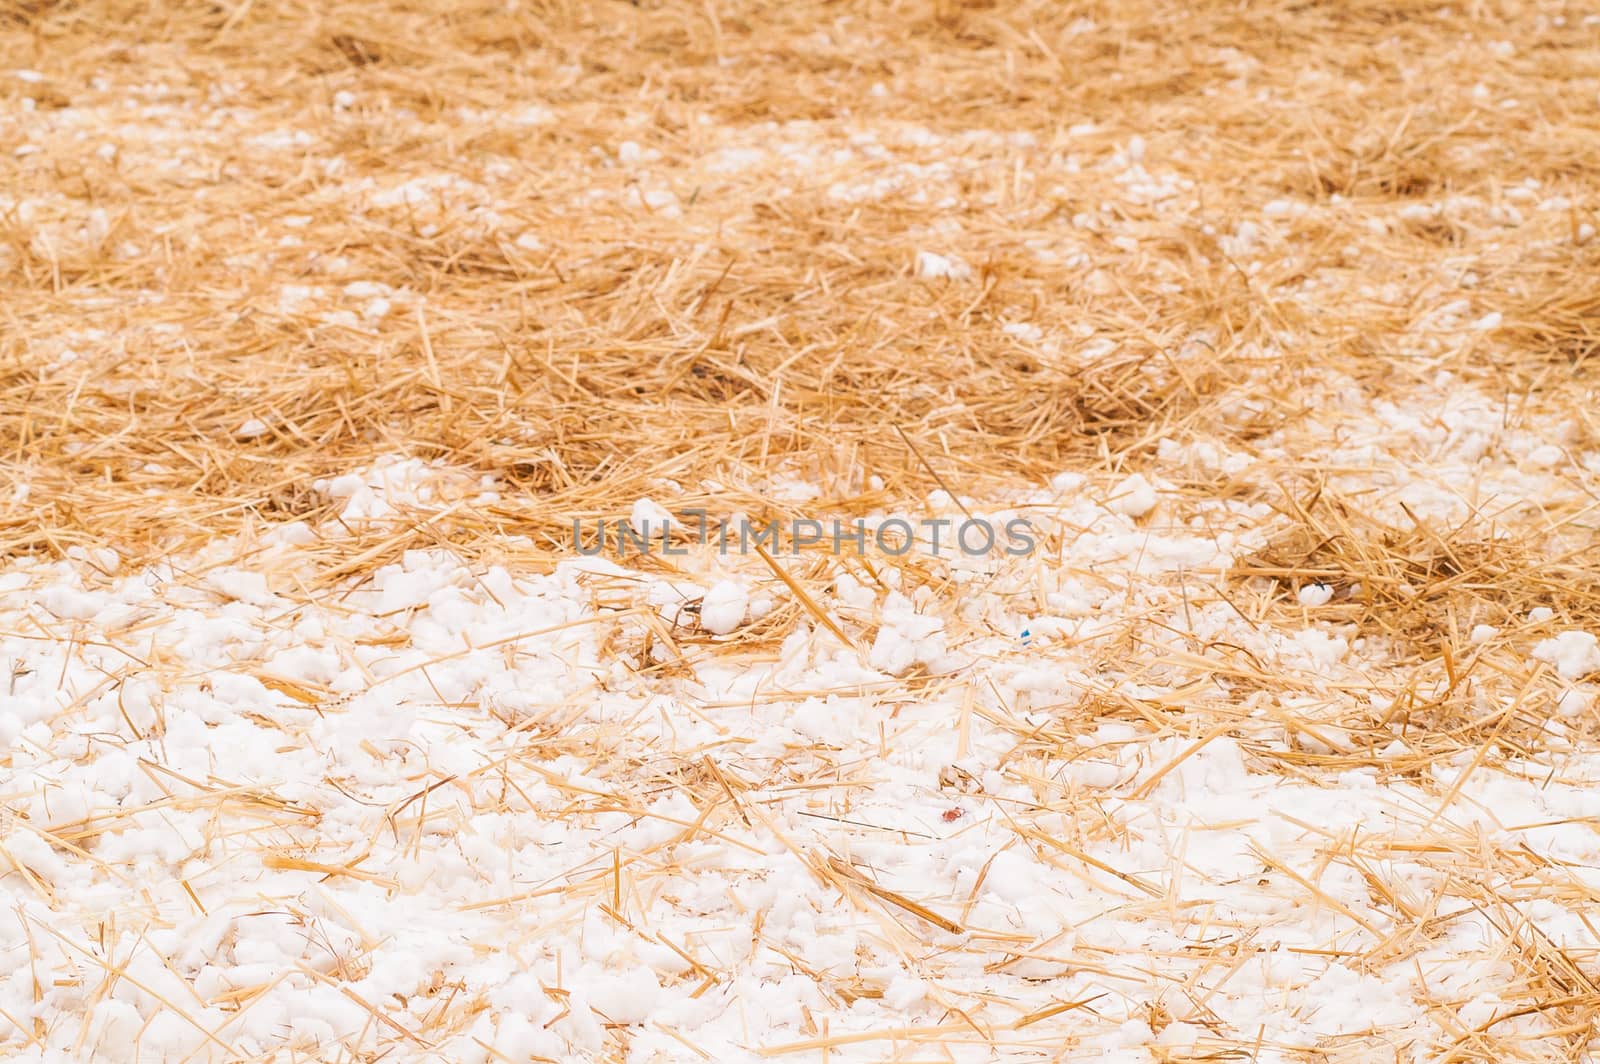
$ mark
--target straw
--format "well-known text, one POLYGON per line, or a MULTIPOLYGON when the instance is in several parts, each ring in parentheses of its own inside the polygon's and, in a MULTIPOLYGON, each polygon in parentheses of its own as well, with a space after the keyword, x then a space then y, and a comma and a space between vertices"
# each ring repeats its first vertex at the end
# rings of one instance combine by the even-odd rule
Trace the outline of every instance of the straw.
MULTIPOLYGON (((410 649, 406 610, 348 647, 380 694, 445 663, 569 634, 715 737, 680 747, 604 701, 609 675, 515 713, 443 696, 427 707, 494 754, 461 774, 405 762, 407 800, 379 806, 385 871, 361 869, 367 850, 327 838, 316 803, 140 761, 161 795, 51 823, 5 821, 77 875, 122 875, 94 847, 143 818, 204 809, 214 852, 320 888, 406 891, 429 835, 511 812, 582 824, 618 814, 662 829, 663 841, 574 855, 563 874, 461 902, 463 919, 547 904, 509 940, 473 944, 512 956, 596 908, 683 959, 688 997, 722 994, 742 962, 695 938, 648 927, 650 907, 688 874, 675 847, 716 842, 743 859, 781 844, 928 992, 936 1020, 845 1029, 885 988, 808 965, 757 920, 748 951, 782 956, 818 990, 809 1030, 746 1036, 758 1055, 1024 1053, 1063 1060, 1136 1014, 1158 1034, 1183 1017, 1205 1036, 1167 1058, 1582 1060, 1600 1011, 1593 954, 1537 926, 1554 905, 1574 936, 1595 898, 1585 870, 1532 850, 1471 797, 1485 779, 1583 781, 1593 724, 1559 715, 1574 683, 1529 653, 1560 630, 1600 631, 1595 394, 1600 339, 1600 120, 1593 26, 1582 5, 1346 0, 1338 3, 710 2, 21 0, 0 12, 0 559, 37 590, 62 558, 95 587, 150 564, 185 592, 232 565, 267 577, 278 630, 341 611, 377 570, 426 549, 527 575, 574 557, 573 526, 627 518, 638 499, 757 522, 923 512, 937 489, 960 510, 1012 503, 1047 527, 1024 584, 971 611, 988 587, 930 558, 761 554, 743 575, 773 609, 715 638, 684 608, 658 613, 626 576, 586 576, 591 615, 393 669, 353 651, 410 649), (1188 835, 1160 868, 1140 867, 1158 812, 1219 746, 1285 786, 1333 787, 1349 774, 1427 798, 1395 811, 1391 833, 1329 833, 1309 822, 1235 884, 1197 883, 1188 835), (1434 1034, 1374 1028, 1307 1044, 1228 1027, 1209 1012, 1242 967, 1279 948, 1207 890, 1299 905, 1319 940, 1282 949, 1376 973, 1409 964, 1434 1034), (901 706, 949 706, 961 760, 999 740, 1003 795, 961 765, 927 765, 925 784, 956 818, 930 826, 872 809, 873 766, 823 742, 752 757, 737 714, 834 695, 872 700, 891 748, 901 706), (847 570, 875 589, 928 587, 952 648, 983 647, 962 673, 760 689, 741 702, 696 697, 696 670, 772 662, 801 625, 867 653, 882 621, 825 590, 847 570), (1161 481, 1159 507, 1127 517, 1132 533, 1233 537, 1235 565, 1169 569, 1155 556, 1078 566, 1084 531, 1049 521, 1078 496, 1114 501, 1132 473, 1161 481), (1082 658, 1058 701, 996 684, 1012 618, 1052 614, 1047 577, 1119 593, 1124 612, 1051 638, 1082 658), (980 897, 999 851, 1096 898, 1104 912, 1079 928, 982 927, 980 897), (848 849, 864 837, 917 847, 978 823, 1004 837, 967 892, 870 865, 848 849), (433 463, 435 496, 363 521, 331 482, 400 457, 433 463), (1470 1024, 1427 966, 1440 949, 1496 972, 1497 1013, 1470 1024), (1090 787, 1069 772, 1127 742, 1163 751, 1133 777, 1090 787), (1362 647, 1335 667, 1296 663, 1281 645, 1309 629, 1362 647), (1115 919, 1155 926, 1149 949, 1096 933, 1115 919), (1081 981, 1031 998, 1023 964, 1081 981), (1458 504, 1447 518, 1404 492, 1424 480, 1458 504), (1444 944, 1465 920, 1479 921, 1482 948, 1444 944), (785 838, 780 809, 830 835, 785 838), (1494 398, 1494 417, 1450 405, 1467 392, 1494 398), (1338 894, 1322 877, 1347 871, 1370 895, 1338 894), (272 546, 297 521, 309 541, 291 553, 272 546), (680 818, 655 807, 670 792, 694 806, 680 818)), ((160 743, 172 721, 122 706, 126 685, 143 676, 164 691, 206 682, 137 610, 97 632, 29 603, 7 637, 102 669, 50 722, 65 737, 86 704, 113 691, 132 740, 160 743)), ((128 974, 126 950, 90 952, 93 929, 41 922, 64 892, 4 842, 40 1009, 54 977, 85 994, 66 1044, 88 1053, 89 1010, 128 974)), ((370 1058, 413 1059, 466 1033, 489 1002, 441 977, 412 1011, 349 987, 327 971, 295 970, 370 1013, 370 1058)), ((251 719, 298 750, 344 695, 244 660, 237 667, 277 700, 251 719)), ((241 1060, 237 1037, 143 986, 205 1043, 241 1060)), ((181 879, 182 905, 217 914, 208 865, 181 879)), ((274 985, 264 982, 204 1002, 238 1017, 274 985)), ((23 1042, 60 1042, 43 1020, 1 1013, 23 1042)), ((682 576, 671 556, 626 559, 635 576, 682 576)), ((652 1022, 680 1053, 720 1056, 671 1024, 652 1022)), ((172 919, 148 898, 129 898, 123 924, 172 919)), ((307 899, 288 891, 261 901, 314 925, 307 899)), ((606 1024, 609 1060, 645 1030, 606 1024)), ((333 775, 313 785, 360 803, 359 787, 333 775)))

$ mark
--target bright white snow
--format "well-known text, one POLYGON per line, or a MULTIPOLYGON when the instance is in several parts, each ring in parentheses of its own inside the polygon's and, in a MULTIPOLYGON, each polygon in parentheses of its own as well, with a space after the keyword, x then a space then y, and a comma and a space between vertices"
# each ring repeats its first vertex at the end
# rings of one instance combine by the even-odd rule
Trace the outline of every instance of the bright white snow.
MULTIPOLYGON (((414 551, 315 598, 317 537, 350 533, 290 524, 261 543, 247 569, 226 563, 235 545, 143 571, 119 571, 115 556, 15 564, 0 577, 1 733, 9 756, 1 885, 11 918, 0 997, 11 1060, 165 1061, 389 1053, 390 1059, 500 1060, 685 1059, 689 1044, 728 1062, 816 1046, 815 1017, 828 1016, 833 1060, 880 1060, 901 1027, 979 1060, 992 1050, 1049 1055, 1070 1039, 1077 1059, 1146 1060, 1155 1045, 1203 1050, 1214 1030, 1259 1033, 1265 1059, 1384 1025, 1438 1038, 1440 1017, 1416 1001, 1416 964, 1349 964, 1398 928, 1395 905, 1431 912, 1440 929, 1419 974, 1487 1023, 1509 971, 1497 945, 1504 918, 1414 847, 1441 838, 1524 851, 1588 879, 1600 842, 1581 822, 1600 814, 1600 757, 1578 752, 1469 773, 1443 809, 1467 762, 1430 764, 1417 779, 1360 768, 1320 781, 1275 772, 1282 758, 1333 754, 1349 745, 1328 708, 1364 675, 1349 633, 1320 622, 1297 631, 1250 625, 1183 573, 1224 566, 1261 516, 1253 503, 1207 503, 1210 528, 1128 522, 1155 493, 1140 477, 1089 492, 1060 477, 1055 488, 1011 501, 1063 546, 1049 557, 952 560, 953 593, 939 594, 884 566, 886 588, 847 568, 815 594, 859 645, 800 623, 773 653, 712 655, 699 630, 724 636, 757 612, 753 597, 788 596, 757 560, 696 554, 672 580, 587 557, 539 574, 466 563, 443 551, 414 551), (1227 691, 1170 688, 1157 671, 1107 669, 1094 650, 1138 616, 1158 617, 1175 650, 1226 644, 1277 670, 1293 700, 1242 691, 1230 733, 1164 733, 1146 719, 1227 691), (1392 855, 1377 866, 1349 856, 1340 840, 1360 835, 1392 855)), ((452 470, 398 461, 323 484, 358 525, 490 489, 452 470)), ((1596 948, 1581 899, 1529 902, 1543 934, 1573 950, 1596 948)), ((1530 649, 1571 681, 1600 666, 1593 635, 1568 631, 1530 649)), ((1567 720, 1589 709, 1593 695, 1574 687, 1559 705, 1567 720)), ((1409 749, 1399 731, 1384 755, 1403 765, 1409 749)))

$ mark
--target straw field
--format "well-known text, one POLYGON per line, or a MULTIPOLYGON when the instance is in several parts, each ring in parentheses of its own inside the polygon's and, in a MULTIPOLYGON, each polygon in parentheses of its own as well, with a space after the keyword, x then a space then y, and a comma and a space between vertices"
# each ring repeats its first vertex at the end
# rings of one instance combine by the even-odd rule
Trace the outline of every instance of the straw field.
POLYGON ((1600 7, 1556 2, 1041 0, 330 0, 0 0, 0 1054, 25 1061, 1587 1061, 1600 1015, 1600 554, 1600 7), (1030 528, 1033 550, 971 552, 870 534, 934 522, 1030 528), (588 554, 577 532, 671 519, 679 524, 649 552, 588 554), (741 550, 693 534, 694 513, 786 534, 741 550), (796 522, 855 528, 868 535, 795 544, 796 522))

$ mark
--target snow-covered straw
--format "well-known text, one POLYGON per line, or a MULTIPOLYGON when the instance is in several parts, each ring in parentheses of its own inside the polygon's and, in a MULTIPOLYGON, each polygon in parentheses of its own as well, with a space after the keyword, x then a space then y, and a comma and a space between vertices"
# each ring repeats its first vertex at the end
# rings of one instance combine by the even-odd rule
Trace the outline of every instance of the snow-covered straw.
POLYGON ((1596 471, 1598 17, 1570 5, 1255 5, 1100 4, 358 3, 74 3, 11 4, 0 18, 0 144, 0 822, 0 1056, 29 1061, 1170 1059, 1549 1060, 1592 1055, 1596 969, 1596 471), (691 535, 647 555, 582 557, 571 528, 690 519, 695 511, 792 532, 783 550, 721 551, 691 535), (1024 521, 1038 536, 1030 553, 856 549, 856 527, 1024 521), (797 522, 821 522, 825 541, 788 550, 797 522))

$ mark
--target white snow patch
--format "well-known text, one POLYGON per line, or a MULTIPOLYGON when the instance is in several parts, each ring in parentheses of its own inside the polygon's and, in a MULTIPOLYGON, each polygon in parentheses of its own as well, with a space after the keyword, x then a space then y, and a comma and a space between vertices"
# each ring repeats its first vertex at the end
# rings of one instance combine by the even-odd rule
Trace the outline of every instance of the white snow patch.
POLYGON ((1309 584, 1300 588, 1297 594, 1298 600, 1302 605, 1309 607, 1317 607, 1325 605, 1332 600, 1334 592, 1331 586, 1324 584, 1309 584))
POLYGON ((916 272, 918 276, 933 279, 942 278, 954 280, 969 279, 973 274, 972 268, 959 257, 927 251, 918 251, 916 258, 916 272))
POLYGON ((1538 643, 1531 654, 1534 659, 1553 664, 1562 678, 1571 680, 1600 670, 1600 641, 1592 633, 1577 631, 1567 631, 1538 643))
POLYGON ((734 631, 744 621, 748 604, 748 594, 743 585, 734 581, 724 580, 717 583, 707 592, 702 601, 700 612, 701 625, 707 630, 715 634, 724 635, 734 631))
POLYGON ((1156 488, 1141 474, 1133 474, 1122 481, 1113 489, 1106 505, 1113 511, 1132 518, 1141 518, 1158 506, 1159 498, 1156 488))

